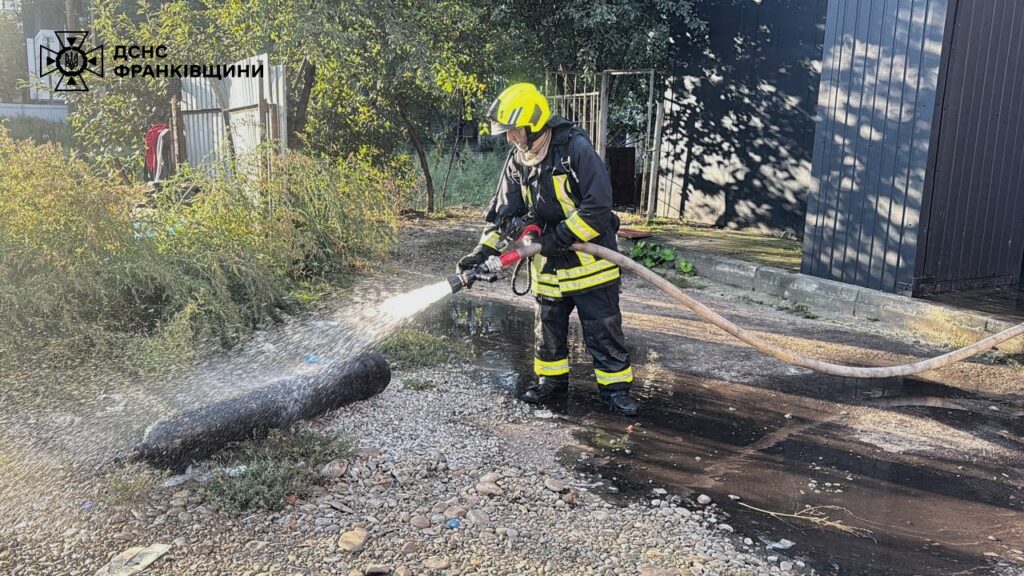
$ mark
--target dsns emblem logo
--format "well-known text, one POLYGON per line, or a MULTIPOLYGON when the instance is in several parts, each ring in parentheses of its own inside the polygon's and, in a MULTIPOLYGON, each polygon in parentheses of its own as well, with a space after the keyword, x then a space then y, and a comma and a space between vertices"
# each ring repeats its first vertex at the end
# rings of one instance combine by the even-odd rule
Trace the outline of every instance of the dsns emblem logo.
POLYGON ((83 92, 89 90, 85 78, 88 73, 103 78, 103 45, 89 48, 86 41, 90 31, 55 31, 60 46, 56 51, 47 46, 39 44, 39 74, 40 78, 56 73, 59 78, 54 90, 60 92, 83 92))

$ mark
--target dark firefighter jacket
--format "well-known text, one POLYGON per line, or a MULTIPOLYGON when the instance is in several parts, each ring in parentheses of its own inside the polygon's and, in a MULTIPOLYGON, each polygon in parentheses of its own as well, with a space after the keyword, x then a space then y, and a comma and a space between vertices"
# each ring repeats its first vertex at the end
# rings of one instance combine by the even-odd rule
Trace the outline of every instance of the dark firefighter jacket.
MULTIPOLYGON (((566 244, 577 240, 594 243, 615 250, 619 221, 612 211, 612 188, 606 168, 584 132, 562 116, 553 116, 546 125, 553 131, 547 157, 537 167, 524 166, 515 161, 515 149, 509 154, 485 220, 490 223, 481 238, 480 244, 493 250, 500 241, 498 226, 509 217, 532 215, 545 233, 558 234, 566 244)), ((581 293, 619 281, 621 271, 614 263, 570 250, 566 254, 551 258, 535 256, 531 265, 531 288, 536 296, 554 299, 581 293)))

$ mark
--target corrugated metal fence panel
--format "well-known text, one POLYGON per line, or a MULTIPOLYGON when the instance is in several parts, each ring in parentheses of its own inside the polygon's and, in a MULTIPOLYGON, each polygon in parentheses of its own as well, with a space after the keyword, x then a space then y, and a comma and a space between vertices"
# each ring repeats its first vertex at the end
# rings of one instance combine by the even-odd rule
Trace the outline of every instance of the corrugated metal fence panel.
POLYGON ((12 118, 19 117, 27 117, 56 122, 66 123, 68 110, 67 105, 63 104, 28 104, 0 103, 0 117, 12 118))
POLYGON ((187 78, 182 81, 182 90, 181 105, 186 147, 186 157, 190 165, 196 170, 209 171, 216 167, 224 167, 227 156, 223 151, 227 147, 226 134, 220 101, 217 94, 219 80, 211 78, 187 78))
POLYGON ((803 273, 891 292, 910 292, 917 248, 917 236, 943 42, 948 0, 829 0, 825 37, 811 188, 804 239, 803 273))
POLYGON ((273 136, 279 140, 279 150, 282 155, 287 151, 288 119, 286 72, 284 65, 273 65, 268 76, 270 87, 268 97, 270 104, 276 108, 271 119, 276 121, 276 130, 273 136))
POLYGON ((269 79, 271 72, 268 55, 264 54, 238 61, 236 65, 250 66, 250 70, 257 66, 263 66, 264 76, 257 78, 225 78, 223 82, 226 91, 228 103, 232 143, 236 157, 244 161, 248 160, 247 156, 251 154, 264 139, 264 127, 259 108, 261 99, 269 96, 269 79))
POLYGON ((54 91, 58 77, 55 73, 43 77, 39 76, 39 66, 40 48, 44 46, 55 51, 60 49, 59 43, 54 30, 39 30, 34 37, 26 38, 25 42, 26 46, 27 66, 29 81, 29 97, 33 100, 45 101, 62 100, 62 95, 54 91))
MULTIPOLYGON (((187 78, 182 81, 181 107, 186 138, 186 157, 191 166, 204 170, 226 167, 232 151, 245 171, 253 171, 259 166, 251 163, 253 151, 271 136, 267 128, 276 120, 277 124, 272 130, 274 135, 287 135, 287 94, 284 66, 270 66, 268 55, 262 54, 236 62, 235 66, 248 65, 250 70, 257 66, 263 65, 263 77, 225 78, 187 78), (260 100, 264 98, 268 105, 267 118, 260 115, 260 100), (225 130, 225 116, 230 129, 225 130)), ((287 148, 282 136, 281 153, 287 148)))
POLYGON ((810 179, 816 105, 827 0, 764 0, 760 1, 708 0, 695 5, 699 15, 708 22, 708 39, 692 37, 681 23, 674 30, 673 59, 675 70, 666 95, 657 215, 713 225, 747 228, 798 235, 803 232, 806 199, 810 179))
POLYGON ((1019 0, 958 1, 955 9, 956 21, 952 29, 935 153, 927 224, 927 241, 917 270, 925 289, 943 291, 976 285, 1018 283, 1024 261, 1024 4, 1019 0))

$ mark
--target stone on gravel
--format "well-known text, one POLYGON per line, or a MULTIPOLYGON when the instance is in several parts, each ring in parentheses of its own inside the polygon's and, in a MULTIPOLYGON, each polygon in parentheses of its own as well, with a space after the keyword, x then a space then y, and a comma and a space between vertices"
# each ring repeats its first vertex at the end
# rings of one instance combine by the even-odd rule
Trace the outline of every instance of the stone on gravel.
POLYGON ((782 561, 779 565, 780 570, 784 572, 788 572, 792 571, 794 566, 791 561, 782 561))
POLYGON ((486 525, 489 521, 489 516, 484 510, 478 509, 474 509, 469 511, 466 517, 471 523, 478 525, 486 525))
POLYGON ((698 504, 705 506, 710 504, 713 500, 708 496, 704 494, 702 494, 698 496, 697 500, 698 504))
POLYGON ((486 483, 495 483, 501 479, 501 475, 495 472, 490 472, 479 478, 479 482, 486 483))
POLYGON ((410 554, 414 554, 418 552, 422 549, 422 545, 418 542, 414 541, 409 541, 404 544, 401 549, 401 553, 406 555, 410 554))
POLYGON ((334 460, 323 466, 321 474, 325 480, 336 480, 344 476, 348 468, 347 462, 340 460, 334 460))
POLYGON ((394 572, 394 576, 413 576, 413 573, 411 569, 404 565, 401 565, 396 568, 394 572))
POLYGON ((375 575, 387 575, 391 573, 390 567, 386 565, 368 565, 363 571, 366 576, 375 575))
POLYGON ((496 484, 491 482, 481 482, 476 484, 475 489, 479 494, 487 496, 500 496, 504 494, 504 490, 496 484))
POLYGON ((358 552, 362 549, 368 538, 368 532, 364 529, 360 528, 356 528, 342 534, 338 541, 338 547, 347 552, 358 552))
POLYGON ((446 558, 435 556, 430 556, 424 563, 424 567, 431 570, 443 570, 447 569, 450 565, 450 561, 446 558))
POLYGON ((556 479, 548 477, 544 481, 544 485, 547 489, 557 493, 565 492, 566 488, 564 483, 556 479))
POLYGON ((431 524, 430 520, 426 517, 421 515, 416 515, 410 520, 410 524, 414 527, 420 529, 424 529, 429 528, 431 524))

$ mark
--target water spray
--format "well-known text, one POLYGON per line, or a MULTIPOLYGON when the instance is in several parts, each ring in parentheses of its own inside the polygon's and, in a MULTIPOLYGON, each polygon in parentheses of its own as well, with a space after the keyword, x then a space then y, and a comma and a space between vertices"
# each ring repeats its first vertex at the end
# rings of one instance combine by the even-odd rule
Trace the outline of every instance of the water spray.
MULTIPOLYGON (((661 276, 617 251, 589 243, 574 243, 570 249, 612 262, 634 273, 707 321, 761 352, 789 364, 836 376, 858 378, 879 378, 902 377, 942 368, 982 353, 1024 334, 1024 322, 969 346, 935 357, 908 364, 879 367, 850 366, 832 363, 808 357, 780 348, 736 325, 693 298, 661 276)), ((541 247, 527 236, 519 246, 499 256, 493 256, 474 269, 449 277, 448 282, 453 293, 469 287, 477 280, 496 278, 501 270, 539 253, 541 247)))

